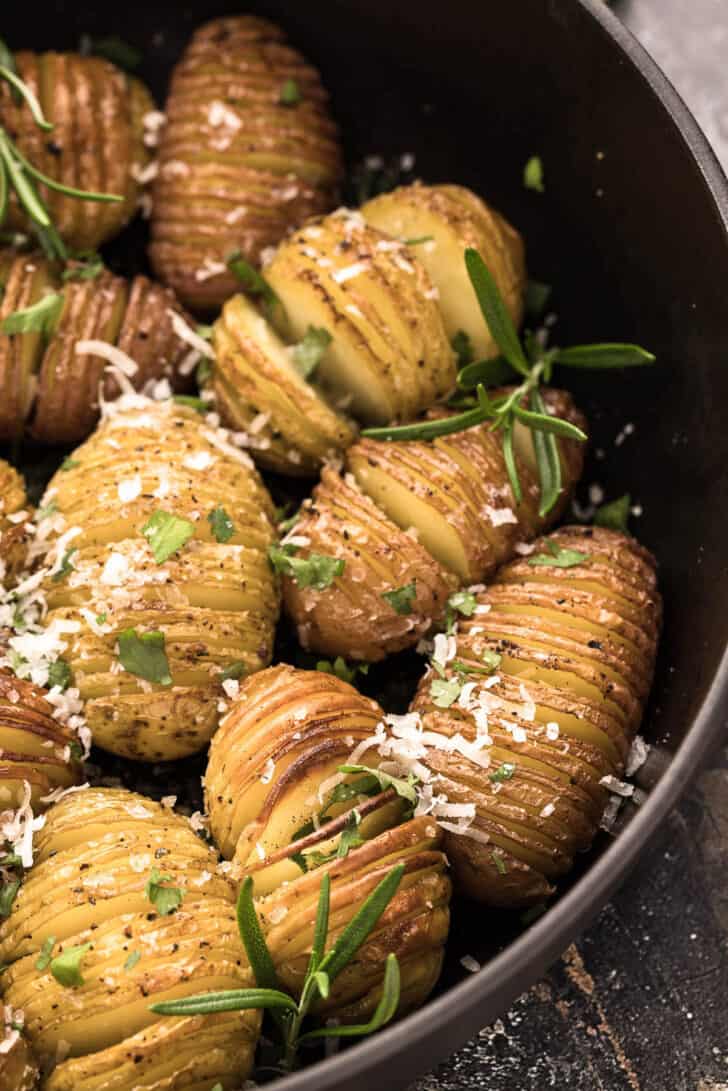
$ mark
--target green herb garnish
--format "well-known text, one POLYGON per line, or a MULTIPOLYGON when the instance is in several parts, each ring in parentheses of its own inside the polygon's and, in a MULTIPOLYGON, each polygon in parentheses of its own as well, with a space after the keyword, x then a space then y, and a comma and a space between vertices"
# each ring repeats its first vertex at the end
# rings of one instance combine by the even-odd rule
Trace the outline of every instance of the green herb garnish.
POLYGON ((474 361, 474 353, 471 340, 468 334, 461 329, 452 338, 451 345, 457 356, 458 369, 463 369, 474 361))
POLYGON ((93 252, 76 256, 61 273, 62 282, 75 281, 86 281, 95 279, 105 270, 104 261, 100 254, 93 252))
POLYGON ((71 670, 69 665, 65 659, 59 657, 48 667, 48 678, 47 682, 48 688, 59 686, 63 692, 68 686, 71 680, 71 670))
POLYGON ((450 708, 459 698, 462 687, 461 681, 456 678, 449 679, 441 678, 436 678, 431 682, 430 689, 430 693, 434 706, 441 708, 450 708))
POLYGON ((56 942, 56 937, 52 935, 47 937, 42 946, 35 964, 35 968, 40 972, 46 971, 52 959, 52 952, 56 942))
POLYGON ((64 553, 58 570, 53 573, 52 578, 52 582, 59 582, 73 571, 74 567, 71 563, 71 558, 77 551, 77 547, 73 547, 64 553))
POLYGON ((220 673, 220 681, 231 680, 238 680, 245 674, 245 664, 241 661, 234 661, 220 673))
POLYGON ((494 783, 501 783, 511 779, 516 771, 516 764, 504 762, 494 771, 488 774, 490 781, 494 783))
POLYGON ((529 557, 527 563, 532 566, 567 568, 575 567, 589 560, 591 555, 572 549, 561 549, 554 540, 546 539, 546 546, 549 552, 536 554, 529 557))
POLYGON ((270 309, 279 303, 277 295, 259 271, 246 260, 244 259, 240 250, 235 250, 227 257, 227 266, 240 282, 245 291, 255 296, 260 296, 266 306, 270 309))
POLYGON ((156 564, 163 563, 184 546, 194 534, 195 528, 192 522, 167 512, 157 509, 141 529, 141 533, 147 540, 151 548, 156 564))
POLYGON ((145 895, 154 906, 157 913, 162 917, 170 915, 181 905, 184 897, 184 891, 176 887, 167 885, 172 882, 172 877, 168 875, 162 875, 157 868, 153 867, 144 889, 145 895))
POLYGON ((298 82, 292 78, 287 78, 284 82, 281 88, 279 99, 280 103, 285 106, 293 106, 297 105, 301 102, 302 96, 298 82))
POLYGON ((137 950, 130 953, 124 964, 124 970, 127 972, 131 971, 138 963, 141 959, 141 952, 137 950))
POLYGON ((448 600, 446 610, 446 630, 447 634, 451 634, 454 628, 456 618, 455 615, 460 614, 466 617, 472 616, 477 605, 477 598, 472 592, 466 591, 459 591, 452 594, 448 600))
POLYGON ((413 581, 408 584, 388 592, 382 593, 381 597, 387 602, 398 615, 408 615, 412 613, 412 605, 416 598, 416 583, 413 581))
POLYGON ((323 590, 329 587, 337 577, 343 573, 345 566, 345 560, 311 552, 305 559, 296 556, 297 547, 289 543, 281 546, 274 545, 269 547, 268 556, 274 570, 293 579, 302 588, 311 587, 316 590, 323 590))
POLYGON ((292 358, 296 369, 303 378, 309 377, 319 364, 328 346, 332 342, 332 337, 328 330, 323 327, 316 327, 309 325, 302 341, 295 345, 292 351, 292 358))
POLYGON ((523 183, 526 188, 542 193, 545 190, 543 165, 540 156, 531 156, 525 164, 523 175, 523 183))
POLYGON ((59 468, 61 472, 67 472, 79 466, 81 462, 69 456, 62 462, 60 468, 59 468))
POLYGON ((365 675, 369 672, 369 663, 354 663, 350 665, 342 656, 337 656, 333 662, 328 660, 319 660, 316 664, 316 670, 334 675, 341 680, 352 685, 358 673, 365 675))
POLYGON ((8 335, 37 332, 47 337, 51 334, 63 308, 64 296, 60 293, 48 293, 40 298, 37 302, 25 308, 16 311, 9 315, 0 322, 0 332, 8 335))
POLYGON ((51 974, 62 986, 73 988, 82 986, 84 982, 81 972, 81 962, 93 945, 89 942, 84 944, 70 947, 54 958, 49 963, 51 974))
POLYGON ((630 493, 625 495, 598 508, 594 516, 594 525, 602 527, 628 533, 628 523, 630 512, 631 500, 630 493))
POLYGON ((425 235, 416 237, 404 239, 403 242, 405 246, 415 246, 423 244, 430 241, 434 241, 434 237, 431 235, 425 235))
POLYGON ((0 918, 7 918, 10 914, 16 896, 20 888, 21 882, 19 879, 13 879, 3 883, 0 887, 0 918))
POLYGON ((187 395, 178 395, 173 395, 173 402, 192 409, 201 414, 206 414, 210 409, 210 403, 199 396, 187 395))
POLYGON ((493 851, 491 854, 491 858, 498 872, 502 875, 507 874, 507 868, 501 853, 493 851))
POLYGON ((218 506, 206 515, 213 534, 218 543, 227 543, 235 533, 235 526, 227 513, 223 507, 218 506))
POLYGON ((161 631, 152 631, 140 634, 133 628, 128 628, 120 633, 118 638, 119 660, 126 671, 153 683, 164 685, 172 685, 172 679, 165 648, 165 637, 161 631))

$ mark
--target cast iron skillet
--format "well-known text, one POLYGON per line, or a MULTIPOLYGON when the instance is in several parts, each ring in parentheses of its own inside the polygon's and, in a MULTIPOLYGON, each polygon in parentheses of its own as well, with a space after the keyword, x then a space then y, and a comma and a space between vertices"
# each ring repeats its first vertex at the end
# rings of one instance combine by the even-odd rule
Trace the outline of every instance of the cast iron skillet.
MULTIPOLYGON (((293 3, 289 0, 172 4, 130 1, 113 5, 55 3, 11 7, 1 31, 14 48, 75 48, 81 33, 121 35, 145 51, 141 72, 162 102, 168 71, 194 25, 219 13, 246 10, 272 15, 321 69, 332 94, 351 164, 367 154, 416 154, 416 173, 426 180, 462 182, 482 192, 525 233, 531 275, 554 284, 559 340, 638 340, 657 353, 660 367, 615 378, 588 376, 568 383, 590 416, 593 452, 584 480, 602 484, 611 499, 628 489, 645 510, 634 529, 659 558, 666 609, 665 633, 646 733, 666 759, 646 802, 612 843, 604 838, 548 913, 520 937, 518 921, 458 902, 440 994, 424 1009, 365 1042, 287 1079, 287 1091, 403 1087, 499 1014, 550 965, 606 902, 641 853, 722 729, 728 707, 728 587, 725 540, 728 493, 728 437, 722 407, 728 404, 725 286, 728 282, 728 186, 706 142, 674 90, 601 0, 510 0, 509 4, 463 0, 345 0, 293 3), (530 193, 521 186, 522 164, 533 153, 543 156, 547 193, 530 193), (466 975, 458 961, 465 952, 488 964, 478 975, 466 975), (620 446, 613 439, 630 422, 635 430, 620 446)), ((136 229, 111 250, 111 262, 143 263, 143 238, 136 229)))

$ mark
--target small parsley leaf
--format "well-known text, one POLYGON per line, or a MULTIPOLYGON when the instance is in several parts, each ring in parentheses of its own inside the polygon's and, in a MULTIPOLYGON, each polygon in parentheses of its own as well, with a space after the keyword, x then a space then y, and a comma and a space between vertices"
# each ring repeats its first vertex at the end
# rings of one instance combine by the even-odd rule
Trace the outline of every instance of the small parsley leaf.
POLYGON ((292 351, 292 359, 296 369, 303 378, 308 378, 319 364, 328 346, 332 340, 332 335, 323 327, 315 327, 310 324, 302 341, 295 345, 292 351))
POLYGON ((67 661, 59 656, 48 668, 48 678, 47 682, 48 688, 59 686, 61 691, 65 691, 71 680, 71 670, 67 661))
POLYGON ((61 274, 62 281, 86 281, 95 279, 104 271, 104 260, 98 253, 90 252, 88 254, 78 255, 78 259, 69 263, 61 274))
POLYGON ((167 916, 174 912, 181 904, 185 893, 180 888, 164 885, 172 881, 172 877, 168 875, 162 875, 155 866, 151 871, 150 876, 145 885, 145 894, 160 916, 167 916))
POLYGON ((218 543, 227 543, 235 533, 235 526, 227 513, 223 507, 217 505, 207 516, 213 535, 218 543))
POLYGON ((300 88, 298 83, 294 78, 289 78, 284 81, 280 91, 279 101, 282 105, 289 106, 294 106, 299 104, 302 98, 300 88))
POLYGON ((56 942, 56 937, 50 934, 44 942, 42 946, 35 964, 35 968, 40 972, 46 971, 52 959, 52 952, 56 942))
POLYGON ((333 662, 328 660, 319 660, 316 664, 316 670, 334 675, 341 680, 350 684, 354 683, 357 673, 365 675, 369 672, 369 663, 356 663, 349 665, 345 659, 341 656, 337 656, 333 662))
POLYGON ((598 508, 594 517, 594 525, 628 533, 628 523, 630 512, 631 499, 630 494, 624 494, 623 496, 598 508))
POLYGON ((343 573, 345 566, 345 560, 315 553, 310 553, 306 559, 295 556, 298 547, 291 544, 285 544, 281 546, 269 546, 268 555, 274 570, 293 579, 302 588, 310 587, 316 590, 323 590, 329 587, 335 579, 343 573))
POLYGON ((67 457, 62 463, 59 469, 62 472, 67 472, 79 466, 80 462, 76 460, 71 457, 67 457))
POLYGON ((444 679, 438 678, 431 681, 430 692, 434 706, 441 708, 448 708, 452 706, 460 695, 462 687, 459 679, 444 679))
POLYGON ((44 296, 31 306, 14 312, 7 316, 0 324, 0 332, 9 335, 13 334, 37 332, 49 336, 52 332, 63 308, 64 296, 60 293, 52 293, 44 296))
POLYGON ((184 546, 189 539, 194 535, 195 528, 193 523, 168 512, 158 509, 151 516, 141 530, 142 535, 147 539, 157 564, 163 563, 184 546))
POLYGON ((489 774, 490 781, 494 783, 501 783, 512 778, 516 770, 516 764, 504 762, 495 770, 489 774))
POLYGON ((526 188, 543 193, 545 189, 543 165, 540 156, 531 156, 525 164, 523 175, 523 183, 526 188))
POLYGON ((453 593, 448 599, 446 611, 446 631, 449 635, 454 627, 456 613, 468 617, 472 616, 477 605, 477 599, 474 593, 464 590, 453 593))
POLYGON ((416 597, 416 584, 413 580, 411 583, 395 589, 389 592, 382 593, 381 597, 387 602, 398 615, 407 615, 412 613, 412 604, 416 597))
MULTIPOLYGON (((240 282, 244 290, 253 295, 261 296, 265 304, 270 308, 279 302, 277 295, 259 271, 242 257, 240 250, 235 250, 228 256, 227 266, 240 282)), ((198 370, 198 382, 199 378, 199 368, 198 370)))
POLYGON ((141 952, 137 950, 130 953, 124 964, 124 970, 128 972, 132 970, 137 965, 141 958, 141 952))
POLYGON ((54 978, 64 987, 80 987, 85 983, 81 973, 81 962, 93 945, 89 942, 81 945, 69 947, 50 961, 50 969, 54 978))
POLYGON ((245 674, 245 664, 241 661, 234 661, 220 673, 220 681, 233 680, 238 680, 245 674))
POLYGON ((119 660, 126 671, 151 682, 163 685, 172 685, 172 679, 165 648, 165 637, 161 631, 152 631, 140 634, 132 627, 121 632, 118 638, 119 660))
POLYGON ((532 566, 567 568, 575 567, 590 559, 590 555, 576 550, 560 548, 553 540, 547 540, 546 545, 549 552, 536 554, 528 558, 527 563, 532 566))
POLYGON ((60 566, 57 571, 53 574, 52 579, 53 582, 59 582, 73 571, 74 566, 71 563, 71 558, 77 550, 75 546, 64 553, 60 566))
POLYGON ((21 883, 19 879, 14 879, 4 883, 0 888, 0 918, 5 918, 9 917, 15 898, 20 888, 21 883))

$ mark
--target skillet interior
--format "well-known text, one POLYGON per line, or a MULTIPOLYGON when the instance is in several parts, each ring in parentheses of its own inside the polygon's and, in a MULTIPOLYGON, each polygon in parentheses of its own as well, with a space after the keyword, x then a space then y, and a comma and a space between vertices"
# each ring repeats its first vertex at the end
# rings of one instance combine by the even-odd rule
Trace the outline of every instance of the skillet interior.
MULTIPOLYGON (((720 407, 728 403, 728 374, 723 357, 728 256, 726 185, 684 106, 598 0, 514 0, 508 5, 449 0, 448 4, 346 0, 293 5, 287 0, 208 4, 202 0, 182 5, 128 2, 114 7, 57 4, 11 11, 2 30, 11 47, 76 48, 80 35, 119 34, 145 52, 140 72, 163 102, 167 74, 194 25, 209 17, 242 8, 275 17, 324 73, 351 164, 374 152, 388 159, 413 152, 417 175, 429 181, 458 181, 481 191, 524 232, 531 275, 554 284, 559 340, 635 339, 657 353, 659 368, 612 377, 571 373, 565 377, 589 415, 594 445, 583 482, 599 482, 611 499, 628 489, 645 510, 633 529, 659 559, 667 622, 645 735, 671 755, 688 738, 637 818, 608 856, 606 837, 583 862, 567 896, 519 944, 509 948, 486 972, 375 1039, 285 1083, 289 1089, 370 1086, 378 1070, 387 1089, 403 1085, 504 1008, 518 991, 530 983, 605 901, 720 727, 717 686, 728 635, 728 578, 723 533, 728 492, 728 438, 720 407), (522 165, 532 153, 543 156, 547 193, 536 195, 521 186, 522 165), (630 422, 635 432, 618 447, 614 438, 630 422)), ((466 975, 458 963, 463 952, 485 961, 518 931, 510 920, 459 904, 441 992, 466 975)), ((130 271, 143 267, 144 228, 135 227, 109 249, 111 262, 130 271)), ((401 693, 398 666, 374 679, 395 700, 401 693)))

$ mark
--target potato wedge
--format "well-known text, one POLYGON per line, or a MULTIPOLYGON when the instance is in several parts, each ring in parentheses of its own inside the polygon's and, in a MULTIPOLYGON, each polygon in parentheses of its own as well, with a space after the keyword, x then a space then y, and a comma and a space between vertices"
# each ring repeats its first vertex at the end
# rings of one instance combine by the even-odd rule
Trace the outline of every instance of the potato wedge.
POLYGON ((0 459, 0 583, 7 589, 11 588, 26 564, 27 550, 30 533, 28 527, 31 517, 31 510, 27 500, 24 479, 10 464, 0 459))
MULTIPOLYGON (((15 60, 19 76, 37 97, 46 117, 54 126, 51 137, 36 125, 26 104, 18 105, 8 84, 0 86, 0 113, 3 124, 23 155, 40 171, 69 187, 123 195, 124 201, 117 203, 88 202, 64 195, 40 185, 39 190, 62 239, 75 250, 92 250, 118 233, 134 215, 142 189, 139 178, 151 155, 144 142, 144 117, 155 107, 148 91, 140 81, 103 59, 71 53, 43 53, 17 52, 15 60)), ((27 220, 13 193, 9 205, 8 226, 23 231, 27 220)))
POLYGON ((249 987, 254 981, 236 928, 234 883, 218 871, 216 854, 195 835, 187 821, 139 795, 121 790, 89 789, 66 798, 51 809, 37 846, 37 861, 16 898, 9 918, 0 925, 0 948, 13 963, 4 979, 7 1002, 24 1010, 27 1036, 43 1065, 54 1069, 44 1085, 50 1091, 94 1091, 101 1086, 112 1091, 142 1091, 147 1088, 171 1091, 208 1086, 210 1080, 235 1087, 249 1075, 260 1026, 260 1011, 183 1018, 158 1016, 149 1009, 153 1002, 220 989, 249 987), (78 949, 75 978, 65 981, 56 968, 58 957, 78 949), (173 890, 173 905, 159 901, 159 889, 173 890))
POLYGON ((447 334, 451 341, 460 330, 468 336, 476 359, 498 356, 499 351, 485 323, 463 262, 463 253, 466 248, 476 248, 490 270, 513 321, 517 326, 521 321, 526 277, 523 241, 518 232, 481 198, 465 187, 454 185, 426 185, 415 183, 378 196, 363 205, 361 211, 366 221, 375 227, 406 243, 426 269, 435 287, 447 334))
POLYGON ((72 622, 66 658, 96 744, 115 753, 140 760, 172 760, 204 747, 217 725, 223 671, 230 669, 235 677, 260 669, 270 661, 279 595, 266 550, 275 540, 272 503, 248 456, 232 445, 225 430, 216 428, 192 410, 130 394, 111 406, 108 416, 91 438, 73 453, 71 464, 52 479, 43 502, 57 511, 41 524, 47 574, 44 586, 49 622, 72 622), (119 641, 130 641, 127 659, 119 641), (145 646, 145 641, 156 641, 156 651, 145 646))
POLYGON ((282 577, 284 608, 295 626, 302 647, 322 654, 372 662, 411 646, 443 619, 448 596, 458 587, 457 577, 432 557, 413 537, 390 520, 358 487, 353 477, 325 469, 310 501, 304 502, 295 525, 285 540, 300 544, 296 555, 305 558, 313 552, 345 560, 344 571, 323 592, 311 587, 300 587, 294 577, 282 577))
POLYGON ((4 1037, 0 1042, 3 1048, 0 1054, 0 1086, 8 1091, 34 1091, 38 1086, 39 1070, 27 1040, 21 1031, 17 1029, 16 1017, 9 1006, 4 1007, 4 1037))
MULTIPOLYGON (((513 555, 515 544, 531 537, 558 518, 579 478, 583 461, 583 446, 574 440, 559 440, 564 485, 560 501, 545 520, 538 516, 539 492, 530 430, 518 427, 514 432, 515 457, 523 490, 523 501, 518 505, 512 495, 500 438, 486 423, 431 441, 392 442, 362 439, 347 452, 347 463, 360 488, 403 530, 415 529, 418 541, 435 559, 467 583, 477 583, 490 576, 497 566, 513 555)), ((584 422, 567 393, 545 389, 542 396, 549 409, 575 424, 584 422)))
POLYGON ((456 381, 455 358, 446 335, 429 276, 419 260, 401 244, 366 224, 359 213, 342 209, 319 221, 306 226, 280 245, 264 271, 266 279, 285 308, 285 329, 292 340, 301 341, 310 327, 325 329, 332 336, 315 372, 317 384, 338 404, 366 423, 384 424, 396 419, 409 419, 449 393, 456 381))
POLYGON ((189 371, 194 351, 177 330, 189 320, 171 291, 141 275, 129 281, 104 270, 91 279, 60 281, 55 267, 40 255, 16 256, 10 251, 0 251, 0 286, 5 285, 5 293, 0 302, 0 320, 33 304, 50 292, 63 295, 58 317, 42 332, 0 334, 0 391, 5 395, 0 413, 0 438, 13 438, 27 428, 36 439, 49 444, 78 442, 91 432, 99 416, 99 386, 107 398, 119 394, 118 380, 104 372, 109 362, 100 355, 76 351, 80 341, 99 341, 122 350, 137 366, 132 382, 139 390, 150 380, 166 378, 175 392, 189 388, 189 371))
POLYGON ((230 253, 237 248, 247 261, 257 264, 262 250, 277 244, 291 228, 334 206, 342 169, 337 130, 329 115, 326 95, 316 71, 287 42, 282 30, 266 20, 246 15, 218 18, 198 28, 174 70, 166 106, 167 122, 159 146, 159 171, 155 182, 150 258, 157 273, 189 307, 206 310, 220 306, 240 285, 225 263, 230 253))
POLYGON ((451 804, 466 806, 470 813, 447 825, 445 845, 459 889, 488 904, 511 907, 538 901, 551 892, 553 881, 570 869, 574 854, 588 847, 599 825, 611 779, 620 776, 651 685, 661 610, 653 558, 629 536, 602 528, 566 527, 536 542, 530 554, 502 567, 490 587, 479 593, 475 613, 459 622, 458 631, 437 675, 430 669, 423 678, 411 707, 428 741, 424 763, 431 769, 433 788, 451 804))
POLYGON ((374 743, 382 739, 381 708, 332 675, 279 665, 243 682, 231 710, 213 741, 204 785, 212 835, 224 853, 254 880, 256 906, 281 983, 295 995, 299 995, 310 955, 322 873, 328 872, 332 884, 327 950, 374 888, 398 862, 406 865, 400 887, 368 940, 332 986, 331 995, 317 1009, 345 1021, 367 1020, 380 996, 384 963, 389 952, 396 952, 402 973, 401 1013, 423 1002, 438 978, 449 921, 450 886, 436 822, 426 817, 405 819, 409 808, 391 786, 384 791, 374 775, 338 771, 354 749, 381 762, 374 743))
POLYGON ((212 383, 216 405, 226 425, 247 435, 247 446, 258 464, 271 470, 295 475, 316 473, 325 461, 335 458, 355 440, 353 428, 343 415, 336 413, 298 371, 289 349, 279 337, 264 315, 244 296, 237 295, 227 301, 212 333, 215 358, 212 383))

